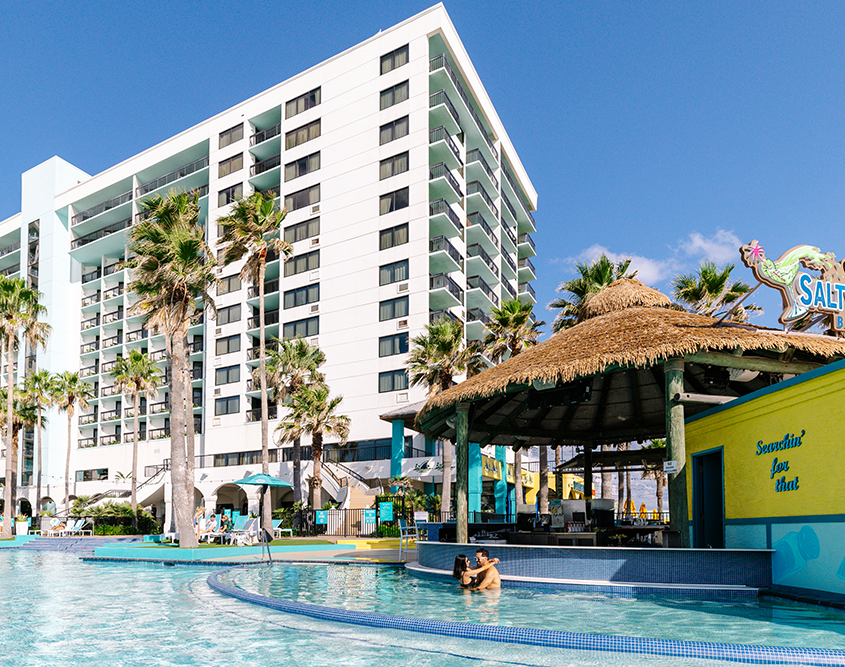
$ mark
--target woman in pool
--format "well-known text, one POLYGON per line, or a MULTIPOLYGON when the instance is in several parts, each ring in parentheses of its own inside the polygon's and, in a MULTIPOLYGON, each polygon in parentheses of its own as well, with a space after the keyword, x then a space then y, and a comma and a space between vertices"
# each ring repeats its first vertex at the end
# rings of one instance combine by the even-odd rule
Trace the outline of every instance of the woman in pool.
POLYGON ((465 554, 460 554, 456 557, 453 569, 453 577, 459 580, 461 588, 470 588, 475 585, 476 575, 485 570, 500 562, 498 558, 488 560, 484 566, 475 568, 470 568, 470 563, 468 558, 465 554))

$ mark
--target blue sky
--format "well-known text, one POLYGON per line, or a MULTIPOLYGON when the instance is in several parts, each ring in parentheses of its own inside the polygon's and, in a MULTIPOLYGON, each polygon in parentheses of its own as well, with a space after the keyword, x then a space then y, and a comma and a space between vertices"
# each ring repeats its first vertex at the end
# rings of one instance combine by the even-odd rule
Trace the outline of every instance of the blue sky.
MULTIPOLYGON (((538 316, 550 321, 554 315, 543 310, 561 281, 573 276, 573 261, 595 259, 603 250, 615 258, 632 257, 642 280, 665 291, 674 274, 694 270, 702 259, 738 262, 737 246, 756 238, 773 256, 804 242, 845 257, 845 125, 842 120, 845 82, 845 3, 509 2, 447 2, 446 7, 540 195, 537 225, 538 316)), ((90 0, 85 3, 19 3, 0 29, 0 120, 6 129, 0 142, 0 219, 19 211, 20 173, 55 154, 94 174, 426 8, 431 3, 269 2, 218 3, 214 2, 121 3, 90 0)), ((754 322, 775 326, 780 297, 771 289, 757 290, 766 313, 754 322)), ((735 275, 752 283, 750 271, 740 266, 735 275)))

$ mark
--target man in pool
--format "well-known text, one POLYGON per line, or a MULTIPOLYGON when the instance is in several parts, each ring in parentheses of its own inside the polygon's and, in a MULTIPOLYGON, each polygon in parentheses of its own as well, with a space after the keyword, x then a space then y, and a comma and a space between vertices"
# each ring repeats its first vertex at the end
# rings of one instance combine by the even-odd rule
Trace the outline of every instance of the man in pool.
MULTIPOLYGON (((501 578, 499 572, 495 567, 491 566, 479 574, 475 585, 471 590, 492 590, 501 588, 501 578)), ((489 562, 489 553, 487 549, 479 548, 476 552, 476 559, 477 567, 483 567, 489 562)))

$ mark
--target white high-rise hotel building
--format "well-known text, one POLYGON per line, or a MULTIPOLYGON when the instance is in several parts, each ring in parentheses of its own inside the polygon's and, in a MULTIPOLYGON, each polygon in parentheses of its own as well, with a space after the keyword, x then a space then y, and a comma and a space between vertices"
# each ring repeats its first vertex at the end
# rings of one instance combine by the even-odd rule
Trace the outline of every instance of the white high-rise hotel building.
MULTIPOLYGON (((213 248, 218 238, 217 219, 228 213, 231 201, 259 189, 280 192, 287 211, 283 234, 293 245, 295 256, 282 266, 277 259, 268 265, 265 308, 268 337, 303 335, 326 353, 325 373, 333 394, 344 395, 341 412, 351 418, 350 450, 340 458, 361 477, 387 479, 396 469, 396 436, 401 440, 405 459, 433 454, 431 442, 378 418, 382 414, 425 398, 424 388, 409 388, 405 368, 409 339, 438 317, 463 320, 468 339, 481 339, 489 310, 514 296, 533 303, 533 217, 537 195, 444 8, 440 4, 93 177, 56 156, 22 174, 22 212, 0 223, 0 272, 26 278, 42 292, 53 334, 45 353, 21 346, 17 369, 79 370, 98 392, 89 409, 74 417, 71 468, 73 495, 89 495, 129 485, 114 478, 131 470, 132 434, 131 398, 114 391, 111 374, 116 358, 132 349, 146 350, 164 366, 164 341, 143 329, 143 316, 133 315, 128 271, 119 269, 142 199, 175 190, 200 190, 201 218, 213 248)), ((257 362, 257 300, 253 286, 240 284, 240 263, 218 270, 224 285, 217 294, 217 320, 198 324, 189 330, 197 436, 196 499, 240 509, 248 499, 231 481, 260 470, 260 401, 250 379, 257 362)), ((169 406, 166 389, 143 405, 139 469, 139 502, 162 509, 169 494, 167 473, 155 474, 169 457, 169 406)), ((60 503, 63 496, 67 417, 52 410, 44 436, 44 495, 60 503)), ((34 449, 31 431, 22 442, 18 498, 34 499, 34 449)), ((323 478, 327 498, 344 495, 336 479, 349 473, 337 467, 323 478)), ((274 453, 273 474, 291 479, 286 451, 274 453)), ((271 432, 278 421, 271 402, 271 432)))

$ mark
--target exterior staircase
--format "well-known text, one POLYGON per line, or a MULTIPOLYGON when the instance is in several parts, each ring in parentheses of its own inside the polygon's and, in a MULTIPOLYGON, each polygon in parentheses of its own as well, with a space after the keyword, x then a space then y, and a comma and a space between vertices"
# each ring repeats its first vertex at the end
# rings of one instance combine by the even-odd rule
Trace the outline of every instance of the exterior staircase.
POLYGON ((20 550, 35 551, 67 552, 82 555, 93 555, 96 547, 101 547, 108 543, 124 543, 141 542, 141 537, 104 536, 102 537, 78 537, 58 538, 38 537, 25 543, 19 547, 20 550))

